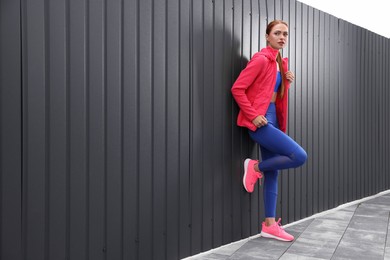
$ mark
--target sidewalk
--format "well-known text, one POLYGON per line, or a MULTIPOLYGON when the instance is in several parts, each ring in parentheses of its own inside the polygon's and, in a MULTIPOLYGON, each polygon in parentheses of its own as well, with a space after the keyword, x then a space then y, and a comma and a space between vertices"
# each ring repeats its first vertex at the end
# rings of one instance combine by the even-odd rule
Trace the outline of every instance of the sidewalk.
POLYGON ((390 198, 390 194, 388 190, 377 195, 333 209, 323 213, 317 214, 304 220, 285 226, 286 231, 294 235, 296 239, 292 242, 282 242, 271 239, 263 238, 258 235, 253 237, 212 250, 192 257, 186 258, 186 260, 215 259, 243 259, 247 260, 258 259, 281 259, 286 260, 295 259, 310 260, 333 259, 362 259, 367 260, 382 259, 386 259, 390 260, 390 234, 389 230, 390 198))

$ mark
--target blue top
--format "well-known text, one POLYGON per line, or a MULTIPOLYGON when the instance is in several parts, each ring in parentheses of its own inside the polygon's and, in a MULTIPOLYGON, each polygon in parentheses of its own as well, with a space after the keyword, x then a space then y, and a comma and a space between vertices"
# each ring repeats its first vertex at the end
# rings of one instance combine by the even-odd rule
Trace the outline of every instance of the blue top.
POLYGON ((282 79, 280 71, 278 71, 277 74, 277 78, 276 83, 274 88, 274 92, 277 92, 279 88, 279 87, 281 84, 282 79))

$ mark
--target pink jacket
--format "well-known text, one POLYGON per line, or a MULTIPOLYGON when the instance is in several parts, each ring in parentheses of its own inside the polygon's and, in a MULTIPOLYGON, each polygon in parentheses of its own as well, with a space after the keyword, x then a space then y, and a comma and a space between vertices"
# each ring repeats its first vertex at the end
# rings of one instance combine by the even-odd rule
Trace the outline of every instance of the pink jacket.
MULTIPOLYGON (((272 98, 276 81, 277 71, 276 58, 279 51, 268 46, 260 51, 253 55, 252 59, 248 63, 245 69, 240 74, 231 89, 233 96, 240 108, 237 120, 238 125, 254 131, 258 128, 251 122, 259 115, 265 115, 272 98)), ((290 82, 285 79, 285 92, 283 97, 281 100, 278 96, 275 103, 280 131, 286 132, 287 118, 288 90, 290 86, 290 82)), ((283 57, 283 68, 286 73, 288 70, 288 59, 283 57)))

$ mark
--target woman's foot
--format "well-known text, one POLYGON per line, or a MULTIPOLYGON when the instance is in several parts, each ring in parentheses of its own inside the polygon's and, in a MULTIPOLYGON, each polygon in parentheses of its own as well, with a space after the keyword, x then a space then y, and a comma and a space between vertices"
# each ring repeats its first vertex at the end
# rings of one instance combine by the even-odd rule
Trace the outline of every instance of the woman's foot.
POLYGON ((278 221, 273 224, 269 226, 268 227, 264 221, 262 224, 262 230, 260 235, 263 237, 269 238, 273 238, 282 241, 292 241, 294 240, 294 236, 291 236, 293 235, 287 233, 283 228, 280 223, 281 219, 278 220, 278 221))
POLYGON ((257 180, 263 177, 262 173, 255 170, 255 166, 258 162, 257 160, 247 159, 244 162, 244 168, 243 185, 247 192, 252 193, 256 184, 257 180))

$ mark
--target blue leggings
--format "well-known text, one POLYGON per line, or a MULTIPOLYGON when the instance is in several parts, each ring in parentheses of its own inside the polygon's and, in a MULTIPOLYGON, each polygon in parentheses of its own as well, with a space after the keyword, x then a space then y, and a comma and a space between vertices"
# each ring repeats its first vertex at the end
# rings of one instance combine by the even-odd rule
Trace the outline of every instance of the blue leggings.
POLYGON ((278 190, 278 170, 299 167, 306 161, 307 155, 304 149, 291 138, 283 132, 279 130, 276 114, 276 108, 274 103, 271 103, 268 109, 265 117, 267 118, 268 124, 259 128, 255 131, 249 130, 249 135, 254 141, 260 145, 262 160, 259 164, 259 169, 264 175, 264 183, 263 190, 264 194, 265 216, 267 218, 271 218, 276 216, 276 206, 278 190))

